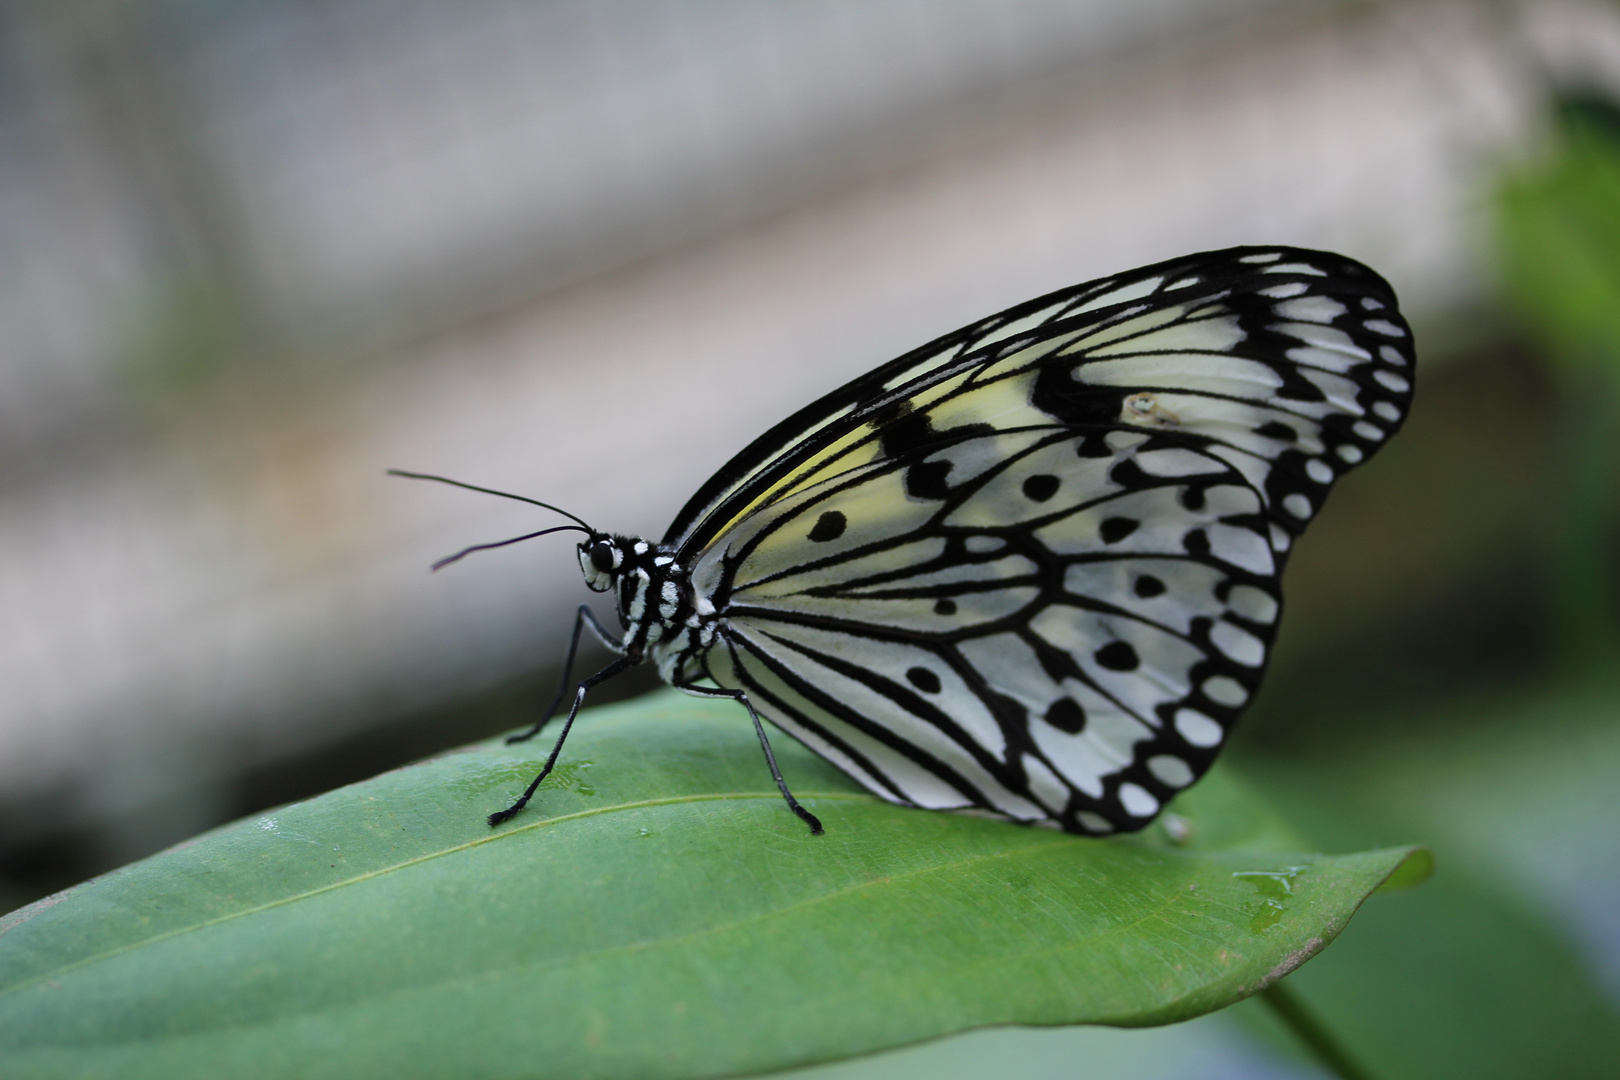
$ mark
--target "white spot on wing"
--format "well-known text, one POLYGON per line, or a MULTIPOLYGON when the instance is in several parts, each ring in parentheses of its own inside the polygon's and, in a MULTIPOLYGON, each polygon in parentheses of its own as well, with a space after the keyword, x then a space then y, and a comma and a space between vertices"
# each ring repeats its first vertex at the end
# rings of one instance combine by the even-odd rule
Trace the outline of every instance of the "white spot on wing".
POLYGON ((1218 704, 1234 708, 1241 706, 1248 700, 1248 692, 1239 682, 1227 676, 1214 676, 1204 681, 1201 688, 1207 697, 1218 704))
POLYGON ((1275 566, 1270 547, 1262 536, 1247 527, 1221 524, 1206 527, 1205 533, 1210 543, 1211 554, 1225 563, 1258 574, 1268 574, 1274 571, 1275 566))
POLYGON ((1077 820, 1091 832, 1097 834, 1106 834, 1114 831, 1113 826, 1101 816, 1089 811, 1081 811, 1076 814, 1077 820))
POLYGON ((1121 804, 1133 817, 1142 818, 1150 817, 1159 811, 1160 803, 1155 797, 1137 784, 1127 782, 1120 785, 1118 795, 1121 804))
POLYGON ((1138 445, 1147 440, 1148 436, 1140 433, 1123 431, 1114 431, 1105 436, 1105 442, 1109 448, 1117 453, 1138 445))
POLYGON ((1226 656, 1236 662, 1251 667, 1258 667, 1265 660, 1265 649, 1262 642, 1247 631, 1229 622, 1219 621, 1214 624, 1210 632, 1211 642, 1226 656))
POLYGON ((1218 745, 1224 737, 1224 731, 1218 723, 1206 715, 1191 709, 1181 709, 1175 714, 1174 727, 1188 743, 1196 747, 1206 748, 1218 745))
POLYGON ((1298 364, 1319 368, 1339 373, 1347 372, 1365 360, 1341 351, 1309 346, 1289 349, 1285 354, 1288 359, 1298 364))
POLYGON ((1147 760, 1148 770, 1161 782, 1172 788, 1181 788, 1191 783, 1194 777, 1191 767, 1180 758, 1170 755, 1158 755, 1147 760))
POLYGON ((1278 611, 1278 603, 1272 595, 1253 586, 1245 585, 1236 585, 1228 595, 1228 604, 1232 611, 1241 616, 1259 624, 1268 625, 1275 621, 1278 611))
POLYGON ((1343 304, 1329 297, 1317 295, 1304 297, 1277 304, 1274 309, 1278 315, 1285 319, 1316 323, 1329 323, 1348 310, 1343 304))
POLYGON ((1188 449, 1178 448, 1170 448, 1136 454, 1135 460, 1145 473, 1159 477, 1180 477, 1225 472, 1227 467, 1224 463, 1188 449))

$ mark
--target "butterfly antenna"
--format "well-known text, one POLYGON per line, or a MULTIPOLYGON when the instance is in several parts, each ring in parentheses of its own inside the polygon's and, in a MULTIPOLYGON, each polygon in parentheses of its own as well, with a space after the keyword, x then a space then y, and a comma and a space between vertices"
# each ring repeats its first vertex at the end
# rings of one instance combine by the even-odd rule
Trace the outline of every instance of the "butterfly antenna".
POLYGON ((452 555, 434 562, 431 567, 431 571, 436 571, 461 559, 474 552, 502 547, 549 534, 565 531, 580 531, 592 536, 592 531, 587 527, 572 525, 565 525, 549 528, 498 542, 475 545, 464 549, 452 555))
MULTIPOLYGON (((401 477, 438 482, 453 486, 523 502, 561 514, 575 522, 587 531, 594 532, 586 522, 574 515, 553 505, 530 498, 466 483, 441 476, 392 469, 388 469, 386 474, 401 477)), ((502 542, 507 543, 517 542, 514 540, 502 542)), ((541 532, 532 535, 543 535, 541 532)), ((530 537, 516 538, 525 539, 530 537)))

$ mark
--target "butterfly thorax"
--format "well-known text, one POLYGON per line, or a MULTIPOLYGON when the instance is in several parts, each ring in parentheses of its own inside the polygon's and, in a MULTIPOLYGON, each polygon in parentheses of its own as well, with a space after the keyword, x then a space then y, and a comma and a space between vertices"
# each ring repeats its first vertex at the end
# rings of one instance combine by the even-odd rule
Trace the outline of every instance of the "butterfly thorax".
POLYGON ((688 660, 712 643, 717 614, 712 604, 694 595, 688 571, 675 560, 673 553, 638 537, 613 534, 593 534, 578 546, 580 564, 588 587, 596 592, 611 592, 624 633, 622 646, 626 654, 638 660, 651 655, 665 681, 674 683, 688 660))

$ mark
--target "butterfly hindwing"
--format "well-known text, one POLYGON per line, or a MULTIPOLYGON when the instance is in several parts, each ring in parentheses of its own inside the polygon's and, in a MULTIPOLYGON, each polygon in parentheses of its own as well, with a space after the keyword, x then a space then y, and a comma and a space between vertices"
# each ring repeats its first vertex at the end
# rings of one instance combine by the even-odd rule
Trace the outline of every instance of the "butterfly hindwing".
POLYGON ((723 618, 704 673, 720 685, 745 689, 763 713, 884 798, 929 807, 971 807, 1095 834, 1139 828, 1208 767, 1264 673, 1280 608, 1279 576, 1288 551, 1340 474, 1373 454, 1402 421, 1411 401, 1412 341, 1387 285, 1367 268, 1335 254, 1251 247, 1188 257, 1047 296, 949 335, 842 388, 758 440, 694 497, 666 538, 723 618))
MULTIPOLYGON (((895 746, 865 753, 858 778, 880 794, 934 807, 951 791, 957 806, 975 806, 1027 820, 1055 819, 1080 832, 1136 827, 1136 815, 1116 813, 1123 789, 1144 816, 1203 771, 1258 678, 1276 618, 1275 571, 1259 520, 1260 499, 1231 465, 1153 436, 1116 432, 1123 449, 1110 459, 1080 458, 1087 436, 1047 427, 1021 449, 936 501, 904 495, 905 462, 824 484, 751 519, 768 530, 737 529, 725 620, 744 662, 709 674, 724 685, 742 685, 779 723, 848 750, 889 736, 895 746), (1056 475, 1072 460, 1082 466, 1058 484, 1033 482, 1056 475), (1131 486, 1108 481, 1109 466, 1130 473, 1131 486)), ((719 557, 700 565, 705 571, 728 563, 719 557)))

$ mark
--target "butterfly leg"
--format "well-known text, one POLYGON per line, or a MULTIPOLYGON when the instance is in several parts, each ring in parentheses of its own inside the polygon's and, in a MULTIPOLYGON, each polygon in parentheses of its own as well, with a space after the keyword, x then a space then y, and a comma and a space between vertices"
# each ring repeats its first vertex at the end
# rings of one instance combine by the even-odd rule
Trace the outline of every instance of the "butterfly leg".
POLYGON ((610 650, 622 652, 623 648, 602 625, 588 606, 581 604, 578 610, 564 669, 556 694, 538 721, 525 731, 508 737, 505 741, 509 745, 529 740, 539 733, 554 715, 571 681, 571 674, 582 630, 587 625, 610 650))
POLYGON ((552 770, 579 710, 589 689, 639 662, 638 658, 623 656, 578 684, 573 704, 563 728, 541 771, 529 785, 521 797, 507 809, 490 814, 487 820, 490 827, 495 827, 509 819, 524 808, 540 785, 552 770))
POLYGON ((790 809, 810 827, 812 835, 821 835, 824 830, 818 818, 802 806, 791 793, 780 771, 759 716, 743 690, 737 689, 715 689, 690 685, 676 684, 678 689, 697 696, 728 698, 741 703, 748 710, 771 773, 782 796, 790 809))

